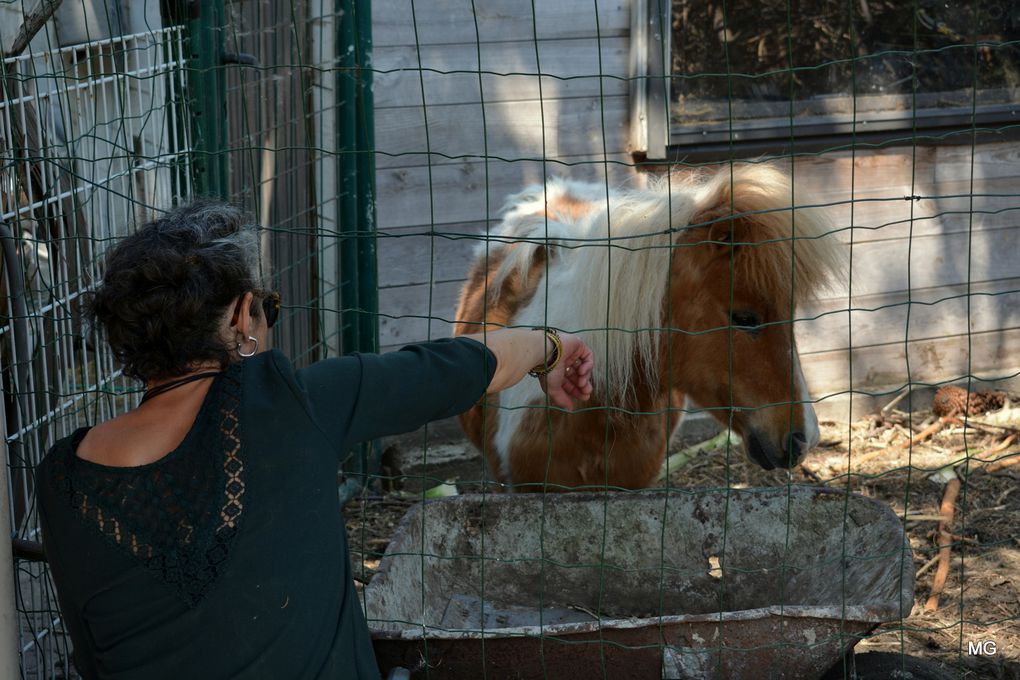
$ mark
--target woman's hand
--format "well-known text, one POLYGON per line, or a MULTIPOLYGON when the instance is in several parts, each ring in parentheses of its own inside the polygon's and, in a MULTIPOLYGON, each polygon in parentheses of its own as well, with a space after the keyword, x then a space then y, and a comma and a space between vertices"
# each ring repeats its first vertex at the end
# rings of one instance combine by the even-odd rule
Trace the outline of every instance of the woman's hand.
MULTIPOLYGON (((497 364, 495 373, 486 392, 495 393, 513 386, 528 375, 532 369, 543 367, 550 358, 554 346, 544 329, 509 328, 464 336, 487 345, 496 357, 497 364)), ((593 366, 593 352, 578 336, 561 332, 558 337, 562 346, 562 354, 553 370, 539 379, 542 387, 553 405, 568 410, 573 410, 576 400, 587 400, 592 392, 591 377, 593 366)))
POLYGON ((594 364, 592 351, 580 337, 562 332, 559 336, 562 346, 563 355, 554 370, 539 379, 543 389, 553 404, 567 410, 573 410, 576 400, 587 401, 592 393, 591 374, 594 364))

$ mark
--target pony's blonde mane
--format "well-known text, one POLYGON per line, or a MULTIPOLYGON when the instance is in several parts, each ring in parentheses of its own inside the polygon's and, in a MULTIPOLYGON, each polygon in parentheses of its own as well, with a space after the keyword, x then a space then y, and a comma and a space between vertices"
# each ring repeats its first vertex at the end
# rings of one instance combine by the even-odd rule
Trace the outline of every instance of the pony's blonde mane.
POLYGON ((795 239, 791 239, 790 182, 785 175, 767 165, 735 166, 732 184, 727 169, 711 175, 669 176, 652 181, 646 189, 606 190, 606 186, 554 179, 509 198, 501 224, 492 235, 498 241, 513 244, 489 285, 490 294, 497 297, 507 276, 526 277, 538 248, 546 248, 548 269, 530 303, 513 318, 514 325, 547 325, 582 335, 596 356, 595 390, 608 397, 622 400, 639 377, 654 383, 657 379, 657 329, 663 328, 664 299, 670 276, 670 259, 673 247, 683 242, 692 219, 701 215, 725 217, 753 212, 754 241, 796 242, 792 283, 789 249, 748 247, 736 259, 739 272, 761 286, 785 286, 800 299, 826 282, 837 262, 835 245, 820 237, 828 231, 827 223, 817 210, 795 212, 795 239), (556 207, 565 199, 589 202, 592 208, 586 215, 566 214, 556 207))

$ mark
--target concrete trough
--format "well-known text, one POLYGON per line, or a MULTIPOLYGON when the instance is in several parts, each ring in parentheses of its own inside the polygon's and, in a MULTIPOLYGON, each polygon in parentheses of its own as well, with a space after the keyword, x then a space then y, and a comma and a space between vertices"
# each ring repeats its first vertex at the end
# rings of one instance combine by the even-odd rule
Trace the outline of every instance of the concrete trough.
POLYGON ((857 495, 815 487, 590 494, 496 494, 453 497, 419 504, 407 512, 364 596, 377 656, 384 673, 395 667, 410 668, 414 677, 449 678, 802 678, 819 677, 877 624, 908 616, 913 602, 913 561, 899 518, 885 504, 857 495))

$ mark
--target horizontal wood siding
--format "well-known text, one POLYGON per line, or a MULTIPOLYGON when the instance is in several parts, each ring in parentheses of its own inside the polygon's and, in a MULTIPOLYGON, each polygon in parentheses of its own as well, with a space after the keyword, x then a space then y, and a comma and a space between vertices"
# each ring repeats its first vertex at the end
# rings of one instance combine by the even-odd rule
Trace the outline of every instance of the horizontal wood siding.
MULTIPOLYGON (((627 97, 622 96, 560 99, 547 98, 525 101, 472 104, 430 105, 422 107, 384 109, 376 113, 377 167, 381 169, 424 165, 437 166, 456 162, 462 159, 499 159, 510 161, 550 158, 561 159, 574 157, 591 158, 602 153, 604 145, 614 138, 622 140, 626 131, 627 97)), ((608 151, 620 151, 613 144, 608 151)))
MULTIPOLYGON (((381 344, 385 350, 450 332, 460 286, 488 230, 495 226, 507 197, 553 175, 620 186, 642 182, 627 147, 630 2, 597 0, 580 0, 525 4, 511 0, 443 0, 427 4, 405 0, 377 0, 373 5, 375 38, 377 167, 381 344)), ((780 161, 794 175, 796 204, 823 207, 852 263, 844 280, 798 311, 797 331, 804 369, 815 398, 822 400, 823 411, 838 418, 850 393, 886 393, 908 382, 946 382, 970 375, 995 379, 1020 369, 1020 151, 1015 143, 1001 142, 978 145, 897 147, 822 154, 780 161)))
POLYGON ((377 0, 373 4, 373 35, 375 47, 459 44, 486 44, 513 41, 528 41, 573 38, 587 39, 628 35, 630 30, 629 0, 536 0, 532 2, 524 0, 377 0))
POLYGON ((602 183, 608 181, 615 187, 633 180, 630 156, 617 152, 600 158, 585 156, 574 159, 529 160, 512 162, 496 159, 486 161, 464 160, 452 164, 380 169, 377 174, 379 228, 385 230, 419 227, 419 231, 437 230, 446 231, 456 224, 473 221, 483 222, 497 217, 507 198, 532 184, 541 184, 544 178, 560 176, 602 183))
POLYGON ((512 102, 553 98, 583 98, 625 95, 628 88, 628 80, 620 75, 626 73, 629 41, 625 36, 605 37, 600 41, 590 39, 548 40, 536 43, 532 40, 483 44, 458 44, 375 47, 375 66, 386 65, 376 76, 376 110, 420 106, 424 89, 429 106, 440 105, 512 102))

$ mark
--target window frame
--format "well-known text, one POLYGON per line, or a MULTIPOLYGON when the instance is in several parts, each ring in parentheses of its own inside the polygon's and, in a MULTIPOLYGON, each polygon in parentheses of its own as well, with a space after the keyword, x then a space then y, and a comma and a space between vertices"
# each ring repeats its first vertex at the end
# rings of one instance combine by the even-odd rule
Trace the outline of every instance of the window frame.
MULTIPOLYGON (((669 109, 671 75, 666 72, 665 61, 671 53, 671 22, 672 0, 635 0, 632 6, 631 56, 631 150, 637 161, 664 162, 714 160, 764 155, 846 149, 855 146, 881 147, 915 143, 923 139, 926 144, 971 144, 980 141, 1020 139, 1020 101, 999 104, 916 110, 909 107, 869 107, 867 118, 850 121, 847 114, 814 115, 791 122, 790 117, 766 117, 740 120, 722 129, 717 123, 702 124, 683 131, 671 129, 669 109)), ((868 95, 857 95, 872 102, 910 102, 907 95, 868 95)))

